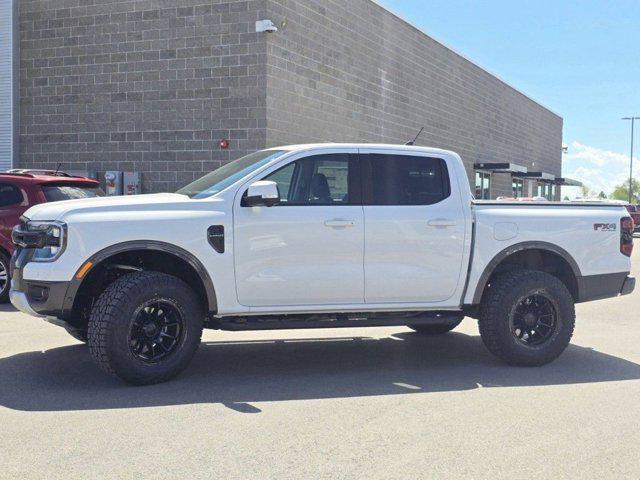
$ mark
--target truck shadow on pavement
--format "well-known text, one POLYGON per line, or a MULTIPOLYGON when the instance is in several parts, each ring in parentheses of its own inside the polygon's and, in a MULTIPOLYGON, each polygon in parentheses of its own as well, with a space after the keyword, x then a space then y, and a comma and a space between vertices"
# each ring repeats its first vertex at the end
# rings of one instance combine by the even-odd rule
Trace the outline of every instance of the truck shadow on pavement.
POLYGON ((562 385, 640 379, 640 365, 587 348, 571 345, 555 363, 539 368, 516 368, 503 365, 486 351, 479 337, 456 333, 431 338, 412 333, 400 332, 384 339, 363 337, 300 339, 266 341, 204 342, 189 368, 175 380, 164 384, 138 388, 126 386, 116 379, 106 376, 94 366, 85 345, 73 345, 50 350, 24 353, 0 359, 0 406, 25 411, 56 411, 128 408, 208 403, 219 403, 243 413, 260 413, 252 403, 295 400, 320 399, 458 391, 486 388, 562 385))

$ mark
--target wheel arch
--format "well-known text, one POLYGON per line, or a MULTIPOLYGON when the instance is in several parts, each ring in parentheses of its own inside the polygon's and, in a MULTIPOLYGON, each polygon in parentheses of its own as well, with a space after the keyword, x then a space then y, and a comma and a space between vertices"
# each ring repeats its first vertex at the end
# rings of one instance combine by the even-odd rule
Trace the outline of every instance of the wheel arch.
POLYGON ((490 281, 493 276, 507 270, 508 267, 521 266, 528 268, 533 267, 552 274, 560 279, 570 291, 576 302, 580 302, 581 294, 582 274, 577 263, 570 253, 561 247, 551 243, 538 241, 523 242, 509 246, 495 255, 485 268, 476 286, 472 302, 473 305, 479 305, 482 301, 483 296, 490 281))
POLYGON ((65 316, 71 316, 76 308, 78 299, 100 272, 107 265, 109 261, 138 253, 145 256, 151 256, 153 252, 160 253, 164 259, 172 259, 175 263, 163 268, 153 268, 153 270, 171 273, 172 268, 184 268, 184 280, 200 294, 204 296, 203 300, 209 313, 217 312, 217 299, 212 279, 205 267, 195 256, 186 250, 173 244, 157 241, 130 241, 110 246, 94 254, 82 264, 91 262, 91 266, 79 280, 75 274, 69 285, 65 297, 63 310, 65 316))

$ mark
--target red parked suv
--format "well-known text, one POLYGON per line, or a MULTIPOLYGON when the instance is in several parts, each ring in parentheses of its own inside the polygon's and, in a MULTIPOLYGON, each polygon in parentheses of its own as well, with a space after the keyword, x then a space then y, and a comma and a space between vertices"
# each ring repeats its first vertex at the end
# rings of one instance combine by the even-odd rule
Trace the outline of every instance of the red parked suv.
POLYGON ((55 201, 86 198, 104 195, 98 181, 83 177, 75 177, 60 172, 40 170, 22 170, 10 172, 0 172, 0 303, 7 303, 10 286, 10 257, 13 251, 13 245, 11 239, 12 228, 19 223, 20 216, 31 206, 42 203, 55 201))
POLYGON ((626 205, 626 208, 632 218, 634 222, 635 227, 634 231, 636 232, 640 231, 640 206, 636 205, 626 205))

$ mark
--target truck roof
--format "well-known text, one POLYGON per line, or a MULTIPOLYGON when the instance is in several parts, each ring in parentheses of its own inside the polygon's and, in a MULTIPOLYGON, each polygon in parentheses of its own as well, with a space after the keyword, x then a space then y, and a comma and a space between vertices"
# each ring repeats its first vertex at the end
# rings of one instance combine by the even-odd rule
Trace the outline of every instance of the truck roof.
POLYGON ((452 154, 457 156, 456 152, 437 148, 409 145, 391 144, 357 143, 330 143, 320 143, 289 145, 270 148, 267 150, 302 151, 317 149, 345 149, 349 148, 354 149, 375 149, 412 151, 424 153, 439 154, 452 154))

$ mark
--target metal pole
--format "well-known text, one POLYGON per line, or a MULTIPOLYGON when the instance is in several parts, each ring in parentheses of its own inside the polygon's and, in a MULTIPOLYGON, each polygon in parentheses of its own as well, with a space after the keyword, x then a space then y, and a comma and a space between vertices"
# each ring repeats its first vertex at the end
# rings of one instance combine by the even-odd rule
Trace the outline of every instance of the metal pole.
POLYGON ((629 190, 629 203, 631 204, 632 202, 633 168, 634 141, 634 130, 635 116, 631 120, 631 144, 630 163, 630 167, 629 190))
POLYGON ((630 165, 629 188, 629 192, 628 199, 630 204, 632 203, 633 189, 632 191, 633 181, 633 165, 634 143, 634 132, 635 120, 640 120, 640 117, 637 116, 625 117, 621 120, 627 121, 631 120, 631 142, 630 161, 630 165))

